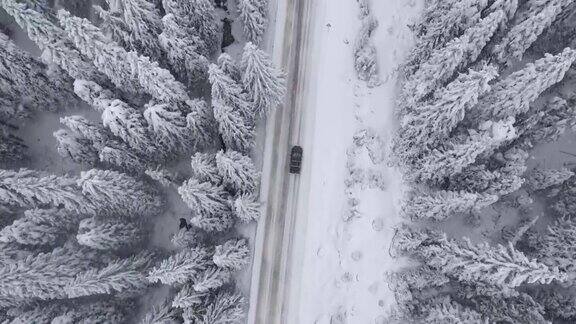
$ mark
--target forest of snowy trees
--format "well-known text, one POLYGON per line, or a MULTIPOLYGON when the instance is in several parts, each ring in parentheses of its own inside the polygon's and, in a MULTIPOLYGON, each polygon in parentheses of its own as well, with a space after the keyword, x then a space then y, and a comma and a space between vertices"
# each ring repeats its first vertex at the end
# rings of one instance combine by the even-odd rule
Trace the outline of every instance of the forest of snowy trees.
POLYGON ((251 263, 250 243, 235 231, 235 224, 259 220, 259 169, 252 159, 257 123, 282 100, 286 89, 284 73, 273 65, 270 56, 259 46, 267 26, 267 0, 106 0, 99 1, 53 0, 0 0, 0 13, 10 18, 0 31, 0 233, 0 323, 236 323, 244 321, 248 301, 234 285, 235 273, 251 263), (34 121, 42 114, 58 114, 62 129, 51 129, 57 145, 52 148, 77 169, 58 172, 29 168, 31 160, 43 158, 31 155, 26 140, 18 136, 21 127, 36 127, 34 121), (189 223, 171 237, 171 248, 153 244, 154 223, 172 205, 174 196, 189 208, 183 216, 189 223), (234 41, 238 51, 227 52, 231 36, 224 33, 226 19, 242 27, 243 34, 234 41), (11 35, 16 28, 26 34, 42 55, 36 56, 11 35), (166 294, 160 298, 149 298, 162 287, 166 294))
POLYGON ((427 0, 421 18, 412 27, 416 37, 416 44, 403 68, 405 76, 399 100, 400 127, 394 143, 395 157, 411 187, 401 211, 407 222, 397 229, 391 253, 420 261, 414 266, 389 275, 399 304, 390 321, 397 323, 576 323, 576 267, 576 223, 571 217, 576 214, 576 179, 574 164, 567 163, 553 167, 543 166, 543 161, 534 156, 535 150, 545 150, 547 161, 559 161, 562 150, 574 152, 574 132, 576 125, 576 74, 574 68, 576 57, 576 2, 572 0, 427 0))

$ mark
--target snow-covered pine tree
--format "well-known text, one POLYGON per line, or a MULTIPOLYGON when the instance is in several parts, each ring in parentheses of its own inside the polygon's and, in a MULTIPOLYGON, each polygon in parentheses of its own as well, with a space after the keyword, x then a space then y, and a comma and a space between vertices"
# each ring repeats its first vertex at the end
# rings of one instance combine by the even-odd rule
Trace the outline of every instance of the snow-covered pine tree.
POLYGON ((459 287, 456 292, 456 298, 464 301, 478 312, 484 315, 490 323, 508 322, 511 323, 540 323, 542 324, 551 323, 544 318, 544 308, 539 304, 528 294, 512 289, 495 285, 488 285, 479 283, 472 286, 467 286, 459 287))
POLYGON ((228 283, 232 279, 232 275, 230 270, 226 268, 221 268, 214 266, 210 266, 202 271, 196 273, 192 279, 193 285, 194 290, 201 292, 205 292, 217 289, 228 283))
POLYGON ((548 143, 556 141, 561 135, 565 133, 566 129, 572 129, 576 128, 576 105, 569 103, 565 100, 559 97, 554 97, 539 109, 531 109, 525 114, 525 118, 520 120, 517 127, 520 135, 517 141, 532 147, 540 143, 548 143))
POLYGON ((215 185, 221 185, 223 180, 221 175, 219 173, 218 167, 216 163, 216 156, 214 153, 210 153, 196 152, 191 158, 191 163, 192 177, 202 182, 209 182, 215 185))
POLYGON ((117 220, 106 220, 93 218, 89 218, 81 221, 79 225, 78 233, 76 237, 79 244, 98 250, 110 250, 114 251, 134 247, 144 239, 144 232, 141 227, 134 223, 117 220))
POLYGON ((87 259, 83 258, 84 251, 71 251, 70 248, 61 248, 59 247, 50 252, 32 255, 22 259, 4 264, 0 268, 0 296, 19 298, 27 300, 36 299, 47 300, 45 299, 66 298, 64 287, 73 279, 76 274, 88 269, 90 263, 87 259))
POLYGON ((488 1, 484 0, 451 0, 449 1, 427 1, 420 22, 412 27, 418 40, 416 45, 410 54, 405 69, 408 74, 414 73, 419 67, 421 63, 427 61, 434 49, 440 48, 447 44, 450 40, 460 36, 464 31, 476 24, 481 18, 481 13, 488 6, 488 1))
POLYGON ((267 24, 266 12, 268 5, 268 0, 240 0, 238 3, 238 9, 241 21, 242 21, 244 34, 251 43, 259 44, 265 31, 267 24))
POLYGON ((2 322, 5 323, 16 324, 37 323, 54 323, 54 319, 63 313, 67 311, 69 307, 63 303, 49 303, 27 309, 19 309, 20 313, 13 317, 11 321, 2 322))
POLYGON ((551 266, 556 266, 562 269, 573 272, 576 268, 573 261, 576 257, 576 222, 569 218, 561 218, 547 228, 546 234, 541 235, 536 253, 541 261, 551 266))
POLYGON ((530 189, 535 191, 542 190, 555 186, 561 185, 563 183, 575 174, 570 170, 565 168, 559 169, 544 169, 538 168, 531 171, 526 177, 527 181, 526 182, 530 189))
POLYGON ((182 284, 192 279, 194 276, 208 268, 212 262, 211 259, 211 254, 208 249, 201 247, 193 247, 180 251, 164 260, 157 266, 149 272, 148 279, 153 283, 159 281, 165 284, 182 284))
POLYGON ((63 129, 60 129, 53 134, 57 142, 57 150, 60 155, 65 158, 68 158, 76 163, 95 166, 99 161, 99 152, 93 145, 92 141, 89 140, 76 135, 63 129))
POLYGON ((369 14, 361 20, 361 28, 356 37, 354 44, 354 66, 359 79, 367 82, 368 87, 375 87, 381 83, 378 64, 376 47, 371 39, 371 36, 378 26, 378 21, 370 14, 369 14))
POLYGON ((97 5, 93 5, 93 9, 100 19, 100 23, 99 26, 103 33, 124 48, 128 50, 135 50, 133 43, 133 38, 127 25, 123 19, 123 15, 121 11, 113 8, 106 10, 97 5))
POLYGON ((250 101, 247 94, 242 88, 241 84, 234 80, 232 76, 227 74, 216 64, 211 64, 209 68, 209 80, 211 84, 211 89, 212 99, 224 103, 232 109, 240 112, 247 121, 253 121, 257 114, 255 107, 250 101))
POLYGON ((504 152, 499 152, 493 155, 485 164, 473 165, 466 168, 459 174, 453 175, 450 179, 450 186, 452 190, 463 190, 467 191, 493 195, 500 197, 516 191, 523 185, 524 181, 523 175, 527 168, 526 163, 529 156, 527 152, 515 147, 513 147, 504 152))
POLYGON ((468 213, 490 205, 497 201, 499 197, 488 194, 483 194, 460 191, 437 191, 432 193, 414 194, 405 202, 402 212, 404 217, 414 220, 432 220, 439 221, 444 220, 454 215, 468 213))
POLYGON ((523 5, 519 11, 515 18, 515 22, 519 23, 523 22, 528 19, 537 15, 548 8, 554 6, 558 6, 562 10, 574 2, 571 0, 527 0, 523 5))
POLYGON ((204 241, 204 235, 200 231, 193 228, 189 229, 185 228, 182 228, 172 236, 171 241, 173 246, 179 249, 183 249, 190 248, 196 246, 202 245, 204 241))
POLYGON ((0 84, 2 84, 2 94, 12 94, 14 100, 21 100, 23 105, 29 107, 34 110, 45 110, 52 111, 61 110, 69 105, 73 105, 79 103, 76 97, 70 90, 70 85, 71 79, 67 76, 60 75, 52 76, 48 75, 47 66, 39 61, 30 54, 16 46, 7 36, 0 32, 0 84), (62 77, 62 80, 52 80, 51 77, 62 77))
POLYGON ((162 32, 159 36, 159 42, 163 49, 166 53, 168 61, 171 67, 179 76, 184 77, 186 82, 189 84, 206 79, 209 61, 201 53, 207 53, 206 44, 197 35, 189 33, 178 25, 175 17, 171 14, 167 14, 162 19, 163 28, 162 32))
POLYGON ((200 182, 195 179, 190 179, 177 189, 183 200, 196 215, 217 215, 230 214, 231 210, 228 204, 229 194, 225 191, 223 187, 213 185, 208 182, 200 182))
POLYGON ((461 134, 452 138, 438 147, 425 154, 421 158, 421 162, 412 171, 412 175, 417 179, 440 181, 444 178, 460 173, 465 167, 474 163, 479 156, 491 153, 495 149, 499 147, 502 143, 512 140, 516 137, 515 130, 513 126, 514 118, 508 118, 501 121, 490 121, 482 123, 478 130, 470 129, 467 134, 461 134))
POLYGON ((233 58, 227 53, 221 53, 217 60, 218 67, 224 72, 224 74, 232 78, 236 82, 241 82, 242 75, 241 74, 240 68, 233 58))
POLYGON ((403 116, 402 121, 402 129, 399 135, 402 139, 402 148, 397 149, 398 153, 402 154, 401 150, 408 150, 415 146, 421 146, 425 147, 429 144, 434 144, 449 137, 450 133, 464 118, 466 112, 476 105, 480 96, 490 90, 489 82, 496 78, 498 75, 497 69, 493 66, 488 65, 477 71, 470 69, 467 74, 461 74, 453 81, 444 88, 439 90, 431 100, 424 105, 416 107, 403 116))
POLYGON ((205 312, 202 317, 202 323, 234 323, 241 322, 245 316, 244 309, 246 305, 245 299, 241 294, 232 292, 220 291, 208 305, 205 312))
POLYGON ((130 174, 140 175, 146 171, 147 167, 146 161, 139 155, 129 149, 123 142, 115 141, 109 143, 109 145, 101 148, 98 155, 99 159, 103 164, 130 174))
POLYGON ((180 308, 183 309, 203 305, 206 299, 210 296, 210 292, 201 292, 195 291, 191 284, 185 284, 175 296, 172 302, 172 307, 180 308))
POLYGON ((170 297, 167 297, 159 303, 153 305, 151 309, 147 312, 139 323, 140 324, 176 324, 181 322, 178 321, 179 313, 177 309, 171 306, 170 297))
POLYGON ((162 151, 156 144, 142 113, 125 102, 121 100, 114 98, 111 92, 103 88, 95 82, 77 79, 74 83, 74 92, 96 110, 102 113, 102 119, 104 126, 108 128, 112 134, 117 136, 138 152, 146 156, 153 156, 162 155, 162 151))
POLYGON ((24 217, 16 219, 12 224, 5 227, 0 230, 0 242, 7 243, 13 242, 24 245, 54 245, 72 230, 76 227, 81 218, 79 215, 74 215, 66 210, 58 209, 32 209, 24 212, 24 217))
POLYGON ((19 171, 5 170, 0 170, 0 201, 2 204, 29 208, 50 205, 56 207, 61 206, 70 211, 80 213, 91 213, 95 211, 90 201, 84 198, 81 194, 74 178, 67 176, 60 176, 50 175, 42 172, 25 169, 20 169, 19 171))
POLYGON ((162 25, 160 13, 153 3, 147 0, 126 0, 122 2, 122 12, 124 21, 130 33, 132 40, 132 49, 156 61, 160 60, 162 56, 162 50, 158 41, 158 37, 162 30, 162 25))
POLYGON ((512 116, 527 112, 530 104, 536 100, 542 92, 563 79, 565 74, 576 59, 576 50, 566 48, 563 52, 554 56, 549 54, 533 63, 529 63, 522 69, 511 74, 494 85, 491 90, 485 97, 481 98, 476 110, 480 116, 480 120, 484 120, 512 116))
POLYGON ((235 197, 232 203, 232 209, 235 216, 241 221, 245 223, 248 223, 252 221, 257 221, 260 217, 260 209, 261 205, 258 201, 258 199, 256 195, 243 194, 235 197))
POLYGON ((122 215, 126 217, 133 218, 152 216, 156 215, 164 204, 156 189, 143 182, 125 174, 109 170, 102 170, 92 169, 87 171, 82 171, 80 179, 76 182, 81 188, 82 193, 95 205, 98 206, 99 213, 105 213, 117 215, 122 215))
POLYGON ((251 43, 247 43, 244 48, 241 62, 242 82, 249 95, 251 100, 255 106, 256 112, 262 114, 266 114, 277 105, 281 103, 286 92, 286 80, 284 72, 274 66, 270 56, 255 45, 251 43))
POLYGON ((27 32, 30 39, 36 43, 43 52, 42 57, 46 63, 54 63, 70 74, 71 78, 80 78, 100 82, 104 82, 105 78, 95 69, 94 65, 81 54, 71 41, 67 39, 66 33, 42 14, 34 10, 27 8, 26 4, 13 0, 1 0, 0 4, 7 13, 13 17, 18 25, 27 32))
POLYGON ((486 321, 483 315, 454 301, 451 301, 449 297, 448 299, 440 299, 440 302, 427 303, 422 311, 425 315, 421 318, 422 323, 437 324, 457 324, 461 323, 480 324, 485 324, 486 321))
POLYGON ((253 121, 250 121, 245 118, 240 111, 234 109, 225 103, 218 99, 213 99, 212 104, 214 111, 214 116, 218 124, 218 128, 222 137, 225 147, 234 150, 245 153, 249 151, 254 145, 255 129, 253 121))
POLYGON ((223 268, 227 268, 235 271, 240 270, 245 266, 250 263, 250 250, 247 243, 246 239, 232 239, 225 242, 224 244, 216 246, 215 252, 213 256, 213 262, 219 267, 223 268))
POLYGON ((463 35, 450 41, 443 47, 433 51, 429 60, 422 64, 410 79, 404 84, 403 95, 412 102, 417 102, 441 86, 452 77, 454 73, 476 60, 483 49, 506 17, 501 9, 490 14, 471 27, 466 30, 463 35))
POLYGON ((224 151, 220 151, 217 153, 215 158, 218 170, 223 180, 224 186, 231 191, 241 194, 253 194, 256 192, 259 182, 259 174, 250 157, 244 155, 239 152, 231 150, 224 151))
POLYGON ((508 64, 509 66, 513 61, 521 60, 525 51, 533 44, 543 31, 549 27, 556 18, 562 9, 560 5, 556 4, 550 4, 535 15, 513 26, 499 44, 494 47, 493 52, 499 62, 508 64))
MULTIPOLYGON (((23 140, 19 137, 15 135, 6 127, 0 126, 0 164, 8 164, 21 163, 28 160, 28 156, 26 154, 27 147, 23 140)), ((0 102, 0 106, 2 105, 0 102)))
POLYGON ((200 53, 208 57, 212 55, 217 49, 220 38, 220 27, 217 19, 214 5, 212 1, 208 0, 192 0, 188 1, 182 0, 162 0, 163 6, 167 14, 173 14, 175 18, 176 23, 188 32, 188 33, 198 35, 202 41, 206 43, 207 53, 200 53))
POLYGON ((68 282, 64 288, 64 292, 69 298, 73 298, 104 294, 122 293, 128 291, 140 290, 146 288, 149 284, 146 277, 146 273, 152 261, 152 255, 147 252, 143 252, 124 259, 118 259, 111 262, 103 268, 97 269, 93 268, 83 272, 78 273, 72 280, 68 282))
POLYGON ((564 283, 567 279, 566 273, 560 271, 555 267, 550 267, 543 263, 531 259, 510 245, 506 246, 499 245, 492 247, 485 243, 474 245, 466 238, 462 243, 444 238, 439 245, 421 246, 420 256, 425 263, 448 275, 456 278, 460 281, 474 283, 478 282, 487 284, 513 288, 525 283, 534 283, 547 284, 555 281, 564 283))
POLYGON ((544 307, 547 317, 548 317, 554 320, 560 319, 568 321, 572 321, 576 320, 576 298, 569 293, 564 293, 553 290, 546 290, 540 289, 534 295, 534 299, 544 307))
POLYGON ((157 99, 169 102, 185 101, 190 99, 183 84, 179 83, 169 71, 162 68, 155 62, 151 62, 148 57, 140 56, 134 52, 128 52, 117 44, 105 37, 101 30, 95 26, 88 20, 71 16, 66 10, 58 10, 58 19, 69 37, 83 54, 93 61, 97 68, 109 77, 114 84, 123 90, 130 93, 140 93, 145 92, 157 99))
POLYGON ((73 324, 108 323, 125 323, 128 319, 127 313, 132 310, 131 303, 124 302, 117 300, 112 300, 110 301, 99 301, 87 303, 76 303, 68 310, 63 314, 52 319, 51 324, 73 324))
POLYGON ((229 213, 217 214, 195 214, 190 220, 190 224, 203 230, 207 232, 222 232, 227 230, 234 226, 234 219, 232 213, 228 212, 229 213))
POLYGON ((84 117, 77 115, 67 116, 60 118, 60 122, 66 126, 74 133, 77 135, 92 141, 94 146, 98 148, 104 147, 111 139, 111 134, 98 124, 93 123, 84 117))

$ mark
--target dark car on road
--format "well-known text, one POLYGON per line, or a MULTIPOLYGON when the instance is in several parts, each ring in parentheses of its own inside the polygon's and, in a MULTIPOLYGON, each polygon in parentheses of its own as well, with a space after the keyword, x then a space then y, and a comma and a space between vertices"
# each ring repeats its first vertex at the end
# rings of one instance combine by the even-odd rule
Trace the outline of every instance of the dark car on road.
POLYGON ((302 147, 298 146, 294 146, 291 150, 290 157, 290 173, 295 174, 300 174, 302 161, 303 151, 302 147))

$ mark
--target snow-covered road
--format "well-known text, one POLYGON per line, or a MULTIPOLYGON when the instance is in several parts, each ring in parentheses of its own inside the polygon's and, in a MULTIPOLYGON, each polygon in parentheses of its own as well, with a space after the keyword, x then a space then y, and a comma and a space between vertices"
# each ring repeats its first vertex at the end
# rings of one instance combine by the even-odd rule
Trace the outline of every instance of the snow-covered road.
POLYGON ((373 38, 378 50, 382 85, 372 90, 356 79, 352 58, 354 40, 360 25, 357 0, 288 0, 276 2, 276 28, 273 49, 277 63, 288 69, 289 95, 285 105, 268 118, 262 189, 265 206, 264 215, 258 227, 251 293, 250 323, 380 323, 394 299, 385 282, 385 273, 401 265, 387 254, 395 223, 400 220, 395 209, 403 191, 398 172, 384 163, 374 163, 363 148, 358 149, 359 154, 349 158, 347 151, 352 145, 354 135, 366 128, 373 129, 387 147, 395 126, 393 113, 397 79, 396 70, 413 42, 407 25, 417 13, 422 1, 410 0, 372 1, 373 12, 380 24, 373 38), (365 189, 358 186, 346 188, 347 162, 353 160, 357 168, 382 173, 386 189, 365 189), (297 144, 304 147, 303 171, 300 176, 288 175, 286 163, 290 146, 297 144), (349 212, 347 200, 351 195, 359 200, 360 217, 345 221, 349 212))

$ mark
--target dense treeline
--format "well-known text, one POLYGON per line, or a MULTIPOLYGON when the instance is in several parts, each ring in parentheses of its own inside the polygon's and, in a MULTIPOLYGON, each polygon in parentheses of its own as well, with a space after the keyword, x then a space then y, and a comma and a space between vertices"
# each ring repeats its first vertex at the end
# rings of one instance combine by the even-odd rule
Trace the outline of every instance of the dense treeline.
POLYGON ((404 67, 405 79, 399 101, 400 128, 394 143, 395 155, 413 189, 407 196, 401 213, 413 223, 399 228, 394 239, 393 252, 420 260, 420 265, 392 275, 391 280, 400 305, 392 320, 402 323, 542 323, 576 320, 574 292, 574 267, 575 225, 572 218, 576 173, 568 168, 548 169, 528 164, 532 150, 543 145, 551 145, 563 136, 569 136, 576 123, 573 64, 576 59, 574 26, 575 2, 571 0, 427 0, 421 20, 412 26, 418 41, 404 67), (456 230, 447 223, 457 219, 471 228, 456 230), (474 232, 483 234, 470 240, 474 232))
POLYGON ((235 12, 216 7, 212 0, 143 0, 105 1, 98 7, 82 1, 0 0, 0 6, 40 49, 42 55, 37 59, 0 31, 0 209, 3 215, 0 225, 0 323, 28 323, 235 323, 243 321, 247 300, 234 288, 234 273, 250 263, 251 256, 248 241, 234 234, 234 224, 259 219, 259 172, 251 158, 257 122, 283 100, 286 78, 259 46, 267 24, 267 0, 237 0, 235 12), (81 166, 81 174, 57 174, 25 168, 30 158, 25 141, 16 135, 21 121, 47 112, 60 114, 63 128, 54 131, 58 154, 81 166), (172 248, 160 247, 151 242, 154 223, 168 207, 170 195, 179 196, 189 209, 185 218, 191 223, 172 236, 172 248), (241 54, 234 58, 224 50, 221 16, 239 20, 246 42, 241 54), (167 298, 147 309, 145 296, 161 284, 170 286, 167 298), (65 113, 68 106, 94 109, 102 119, 65 113), (181 160, 189 160, 187 171, 175 167, 181 160))

